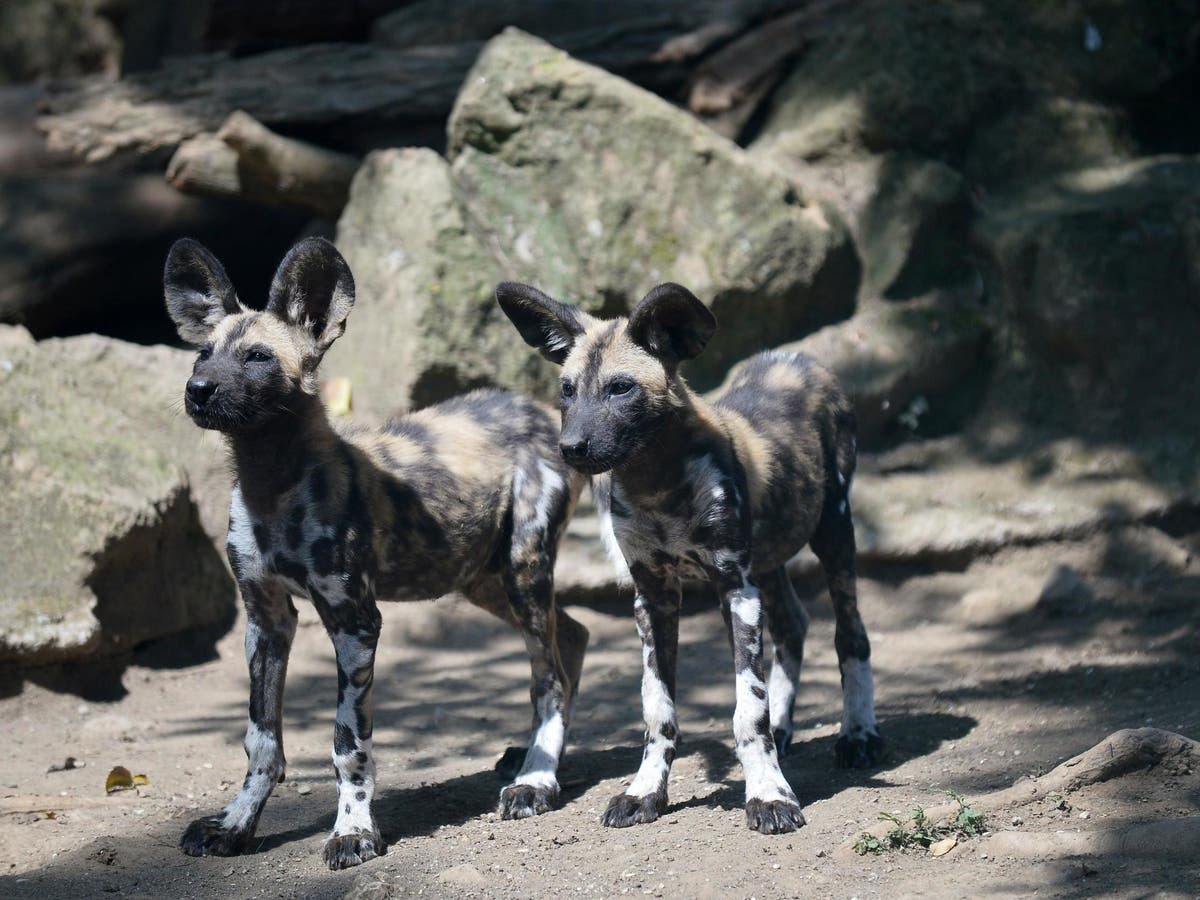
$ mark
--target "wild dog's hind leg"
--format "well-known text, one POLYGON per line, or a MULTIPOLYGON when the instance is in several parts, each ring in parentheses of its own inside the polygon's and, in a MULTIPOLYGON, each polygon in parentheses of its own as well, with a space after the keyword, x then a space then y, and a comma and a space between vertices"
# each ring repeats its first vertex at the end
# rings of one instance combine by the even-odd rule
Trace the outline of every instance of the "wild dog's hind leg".
MULTIPOLYGON (((555 605, 556 641, 561 670, 565 678, 568 689, 565 707, 568 721, 578 692, 585 652, 589 639, 589 630, 555 605)), ((500 579, 489 578, 474 586, 467 594, 467 598, 475 605, 495 615, 524 634, 524 628, 516 614, 500 579)), ((528 744, 521 746, 509 746, 496 764, 496 771, 509 782, 515 781, 528 755, 528 744)), ((537 715, 535 702, 533 735, 536 736, 540 722, 537 715)))
POLYGON ((840 766, 851 768, 866 768, 878 764, 883 757, 884 746, 875 717, 870 643, 857 606, 855 565, 856 559, 855 539, 848 495, 848 478, 839 477, 839 492, 827 495, 822 516, 810 544, 826 574, 835 615, 835 641, 843 692, 843 715, 840 734, 835 749, 840 766))
POLYGON ((338 699, 335 723, 333 758, 338 794, 337 814, 333 830, 323 849, 324 858, 329 867, 336 870, 358 865, 385 853, 385 846, 371 809, 375 784, 376 768, 372 750, 374 661, 382 621, 374 597, 369 591, 360 597, 327 598, 310 585, 313 601, 334 646, 338 676, 338 699))
POLYGON ((498 808, 503 819, 517 819, 542 814, 554 808, 559 796, 557 769, 564 747, 569 722, 572 682, 558 653, 558 620, 554 601, 553 574, 559 530, 566 517, 571 498, 566 480, 544 459, 519 460, 513 486, 512 544, 502 574, 505 590, 530 655, 533 716, 532 736, 523 763, 512 784, 502 789, 498 808))
MULTIPOLYGON (((284 779, 285 767, 282 739, 282 701, 288 658, 296 627, 296 612, 287 593, 277 584, 242 580, 239 584, 247 615, 245 647, 250 679, 249 716, 244 746, 248 761, 247 774, 237 795, 219 814, 192 821, 181 839, 181 847, 188 855, 233 855, 244 850, 252 837, 263 809, 276 783, 284 779)), ((236 575, 241 568, 236 551, 230 547, 230 559, 236 575)))
POLYGON ((759 587, 765 606, 767 620, 774 645, 774 656, 768 689, 771 730, 778 754, 781 758, 787 754, 793 736, 793 711, 809 620, 809 616, 796 593, 785 567, 781 567, 759 578, 759 587))
POLYGON ((630 568, 636 588, 634 607, 635 621, 642 644, 643 671, 642 686, 643 715, 646 728, 643 760, 636 776, 626 791, 613 797, 601 818, 602 824, 612 827, 623 827, 655 821, 666 810, 669 772, 676 755, 678 734, 675 704, 679 617, 681 591, 677 579, 670 583, 651 573, 644 566, 634 563, 630 568))

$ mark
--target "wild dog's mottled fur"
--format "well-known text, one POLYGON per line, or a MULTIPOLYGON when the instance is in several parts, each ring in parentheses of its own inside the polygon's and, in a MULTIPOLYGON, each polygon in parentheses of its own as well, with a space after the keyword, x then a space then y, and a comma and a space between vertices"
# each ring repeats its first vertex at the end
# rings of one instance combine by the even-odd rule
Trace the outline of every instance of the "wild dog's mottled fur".
POLYGON ((336 823, 323 852, 332 869, 355 865, 384 851, 370 806, 376 777, 371 745, 374 659, 381 623, 376 601, 433 598, 458 590, 523 633, 531 656, 534 732, 519 775, 501 794, 500 810, 506 819, 534 815, 550 809, 559 794, 555 775, 587 642, 587 630, 554 607, 552 575, 557 545, 583 481, 566 467, 556 449, 557 429, 550 411, 522 397, 502 391, 479 391, 394 420, 381 429, 330 422, 315 392, 315 366, 342 328, 353 301, 353 282, 345 263, 329 243, 312 239, 296 246, 281 265, 265 312, 242 308, 217 260, 195 242, 182 241, 171 250, 165 280, 168 306, 184 338, 202 347, 185 394, 188 412, 201 427, 218 428, 226 434, 236 472, 227 548, 247 612, 246 650, 251 682, 246 750, 250 764, 241 790, 220 814, 192 822, 182 839, 183 850, 192 855, 237 853, 247 846, 273 785, 284 777, 281 712, 286 663, 297 621, 291 595, 311 599, 335 646, 339 685, 333 757, 339 796, 336 823))
POLYGON ((523 285, 502 284, 496 297, 526 341, 563 367, 563 455, 574 467, 592 474, 596 499, 636 587, 635 618, 643 643, 643 703, 648 736, 642 766, 628 790, 614 798, 601 819, 608 826, 654 821, 666 808, 669 769, 676 753, 675 677, 681 580, 704 579, 717 589, 729 629, 736 674, 735 740, 747 781, 748 825, 764 833, 787 832, 805 824, 803 814, 777 763, 791 740, 793 706, 808 620, 784 568, 788 559, 809 543, 826 570, 836 615, 836 646, 843 679, 844 715, 836 754, 843 765, 866 766, 877 762, 883 749, 874 714, 869 642, 856 606, 855 547, 848 493, 855 466, 854 418, 850 406, 831 375, 800 353, 766 352, 741 363, 718 392, 705 399, 691 392, 678 372, 679 363, 698 354, 717 326, 711 313, 684 288, 667 284, 653 290, 627 319, 599 321, 523 285), (768 695, 762 657, 764 616, 774 638, 776 653, 768 695))

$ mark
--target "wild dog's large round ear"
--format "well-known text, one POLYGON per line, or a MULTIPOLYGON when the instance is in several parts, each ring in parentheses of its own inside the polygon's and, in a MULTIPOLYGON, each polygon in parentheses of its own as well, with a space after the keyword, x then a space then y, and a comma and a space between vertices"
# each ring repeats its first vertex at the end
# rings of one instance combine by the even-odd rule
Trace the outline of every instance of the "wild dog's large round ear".
POLYGON ((308 333, 315 343, 318 354, 322 354, 344 332, 346 320, 355 301, 355 285, 349 266, 333 244, 323 238, 313 237, 297 243, 287 254, 276 271, 271 287, 266 310, 308 333))
POLYGON ((182 340, 197 346, 205 343, 214 328, 225 316, 243 311, 232 284, 221 264, 213 254, 199 242, 188 237, 176 241, 169 250, 164 269, 164 294, 167 310, 182 340))
POLYGON ((712 312, 686 288, 674 283, 665 283, 653 288, 638 304, 629 317, 628 334, 632 340, 655 356, 672 365, 698 356, 717 329, 717 321, 712 312))
POLYGON ((584 333, 589 317, 576 307, 558 302, 532 286, 511 282, 502 282, 497 287, 495 293, 498 304, 513 323, 526 343, 535 348, 547 359, 559 365, 563 363, 578 337, 584 333))

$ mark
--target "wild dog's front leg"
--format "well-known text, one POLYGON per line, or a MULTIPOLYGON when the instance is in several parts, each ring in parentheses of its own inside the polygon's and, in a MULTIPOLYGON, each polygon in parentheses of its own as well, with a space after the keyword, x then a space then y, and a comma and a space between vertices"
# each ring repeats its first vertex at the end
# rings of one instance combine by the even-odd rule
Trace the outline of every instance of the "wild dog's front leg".
MULTIPOLYGON (((286 592, 276 584, 241 581, 240 588, 247 615, 245 647, 250 679, 249 717, 244 746, 248 761, 247 773, 240 791, 220 814, 192 821, 181 839, 181 847, 188 855, 234 855, 244 850, 252 837, 264 806, 276 783, 284 779, 285 767, 282 739, 282 702, 288 657, 296 627, 296 613, 286 592)), ((236 573, 239 568, 236 555, 231 551, 230 558, 236 573)))
POLYGON ((333 643, 338 673, 338 701, 334 734, 333 761, 338 790, 338 806, 334 828, 323 849, 324 859, 331 869, 342 869, 358 865, 385 853, 385 846, 371 811, 375 782, 376 767, 372 752, 374 661, 382 621, 372 595, 357 599, 344 598, 335 603, 314 592, 314 602, 333 643))
POLYGON ((767 690, 764 678, 763 653, 763 607, 760 594, 750 577, 748 559, 738 559, 720 567, 719 576, 723 602, 728 605, 736 680, 733 725, 737 756, 742 765, 746 782, 746 812, 748 827, 766 834, 794 831, 805 824, 804 816, 794 794, 780 770, 777 750, 771 732, 767 690))
POLYGON ((646 728, 644 756, 639 771, 627 790, 613 798, 601 818, 602 824, 612 827, 622 827, 655 821, 666 809, 668 778, 676 753, 678 735, 675 702, 679 615, 681 597, 679 581, 665 582, 636 563, 630 567, 637 591, 634 606, 636 626, 642 641, 643 672, 642 687, 643 714, 646 728))

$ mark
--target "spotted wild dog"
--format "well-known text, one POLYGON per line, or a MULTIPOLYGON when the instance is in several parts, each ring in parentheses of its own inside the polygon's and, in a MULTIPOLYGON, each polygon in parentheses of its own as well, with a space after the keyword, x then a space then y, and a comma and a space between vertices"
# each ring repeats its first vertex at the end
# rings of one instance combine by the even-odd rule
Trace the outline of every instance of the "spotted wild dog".
POLYGON ((239 794, 219 813, 190 823, 180 842, 186 854, 232 855, 247 847, 273 786, 284 778, 282 704, 286 666, 297 620, 292 595, 311 600, 333 643, 339 676, 333 755, 338 797, 335 825, 324 847, 324 860, 334 869, 357 865, 385 851, 371 808, 376 769, 372 753, 372 695, 375 654, 382 621, 375 601, 433 598, 455 591, 518 628, 531 658, 534 724, 531 742, 515 781, 501 791, 500 812, 507 819, 547 812, 558 798, 557 769, 589 635, 584 627, 554 607, 553 570, 557 546, 584 480, 565 465, 557 448, 558 430, 551 411, 513 393, 481 390, 405 416, 377 428, 330 422, 317 395, 316 369, 326 351, 343 330, 355 298, 351 271, 333 245, 315 237, 297 244, 280 263, 263 312, 242 306, 219 261, 196 241, 183 239, 171 247, 164 274, 166 304, 182 338, 200 350, 185 391, 185 409, 198 426, 224 432, 235 471, 227 549, 247 614, 245 647, 250 676, 247 773, 239 794))
POLYGON ((526 342, 561 367, 562 455, 573 468, 590 475, 603 523, 635 585, 634 617, 643 643, 643 705, 647 741, 641 768, 625 792, 613 798, 600 821, 618 827, 654 821, 666 808, 669 770, 676 753, 675 684, 681 580, 705 579, 717 589, 730 635, 736 675, 735 742, 746 780, 748 826, 763 833, 791 832, 806 822, 778 763, 791 741, 793 708, 808 620, 784 564, 808 543, 826 571, 836 616, 836 643, 844 694, 844 714, 835 753, 842 766, 867 767, 879 761, 883 744, 875 720, 869 642, 856 602, 855 542, 848 495, 856 457, 854 416, 832 375, 798 352, 764 352, 743 362, 712 397, 694 395, 679 373, 679 364, 698 355, 716 330, 714 315, 686 289, 670 283, 653 288, 626 319, 598 320, 527 285, 504 283, 497 288, 497 300, 526 342), (762 657, 764 613, 776 646, 769 698, 762 657))

